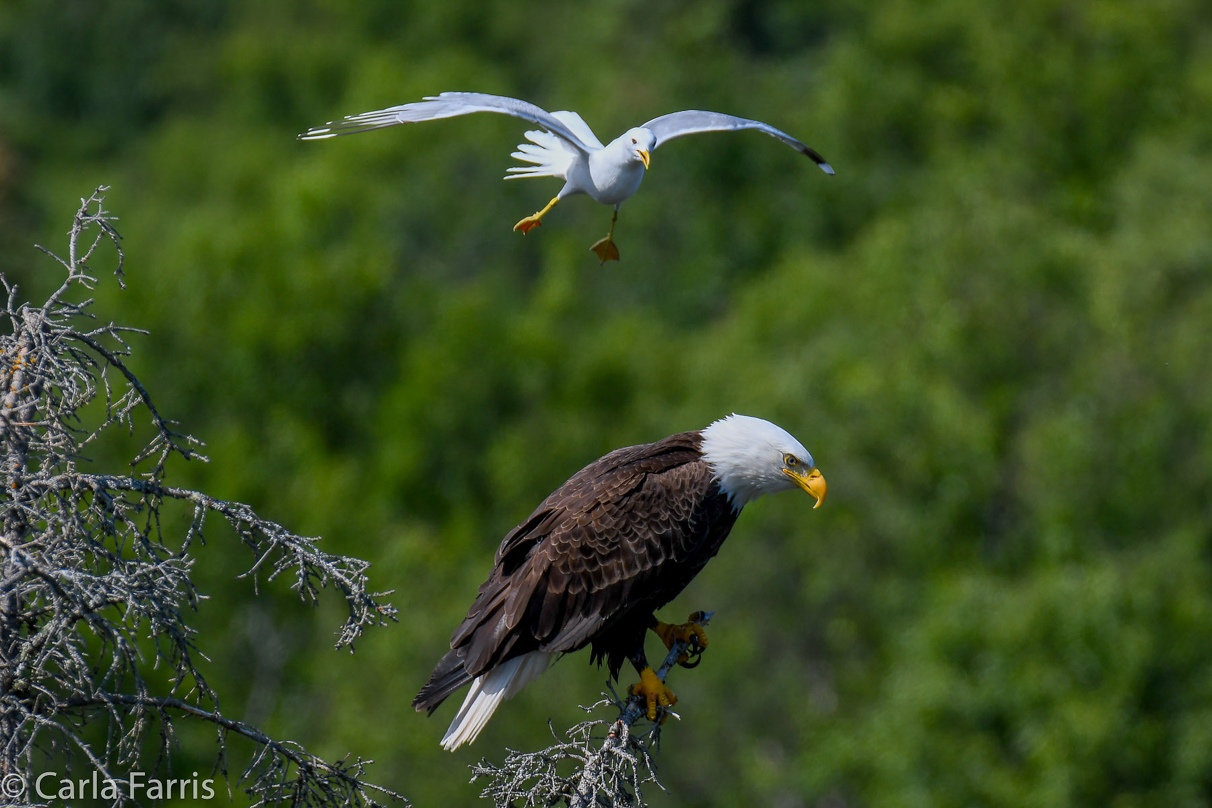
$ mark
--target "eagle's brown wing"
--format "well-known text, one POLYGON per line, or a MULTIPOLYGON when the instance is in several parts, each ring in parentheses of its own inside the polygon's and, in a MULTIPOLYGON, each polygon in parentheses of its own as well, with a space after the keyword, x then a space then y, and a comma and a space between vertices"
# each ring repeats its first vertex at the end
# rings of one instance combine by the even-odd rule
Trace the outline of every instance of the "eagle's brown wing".
POLYGON ((451 640, 451 649, 413 705, 431 708, 461 684, 508 659, 530 651, 569 652, 593 642, 596 657, 605 657, 614 676, 625 658, 641 640, 654 610, 675 597, 719 549, 737 515, 716 484, 710 469, 702 459, 700 432, 687 432, 650 444, 616 450, 581 470, 547 498, 525 521, 507 535, 497 551, 495 567, 451 640))

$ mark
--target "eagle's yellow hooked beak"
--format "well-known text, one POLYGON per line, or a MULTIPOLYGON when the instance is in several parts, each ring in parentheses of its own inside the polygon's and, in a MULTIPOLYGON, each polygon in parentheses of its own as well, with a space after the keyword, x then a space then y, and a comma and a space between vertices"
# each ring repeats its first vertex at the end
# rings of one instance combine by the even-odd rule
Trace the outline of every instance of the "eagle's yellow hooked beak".
POLYGON ((637 151, 646 170, 650 167, 650 152, 646 149, 638 149, 637 151))
POLYGON ((819 507, 826 497, 827 487, 825 479, 819 469, 814 468, 805 475, 784 467, 783 472, 789 476, 795 483, 816 500, 815 508, 819 507))

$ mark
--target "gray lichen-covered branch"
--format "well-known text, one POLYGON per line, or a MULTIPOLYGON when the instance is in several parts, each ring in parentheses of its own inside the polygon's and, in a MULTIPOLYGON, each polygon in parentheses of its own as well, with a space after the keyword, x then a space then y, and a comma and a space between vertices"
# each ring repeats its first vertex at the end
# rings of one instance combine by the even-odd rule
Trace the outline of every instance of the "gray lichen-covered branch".
POLYGON ((175 721, 184 716, 214 724, 218 737, 217 768, 227 772, 227 737, 234 733, 252 742, 255 750, 235 782, 260 804, 377 805, 377 799, 402 800, 401 796, 363 780, 365 760, 325 762, 294 742, 276 740, 252 726, 224 715, 198 663, 205 657, 184 614, 202 599, 191 578, 209 515, 219 515, 252 553, 246 575, 255 583, 288 575, 303 601, 314 604, 322 588, 332 587, 344 597, 349 612, 337 634, 337 647, 350 647, 366 628, 396 619, 386 593, 369 590, 366 561, 322 552, 315 543, 257 515, 250 507, 164 483, 169 457, 203 461, 199 442, 159 414, 147 390, 127 365, 131 328, 99 322, 90 312, 93 300, 76 298, 99 283, 93 266, 112 244, 115 276, 123 284, 123 254, 99 187, 76 211, 65 258, 43 248, 67 274, 41 307, 20 301, 17 288, 4 281, 11 332, 0 337, 0 456, 4 486, 0 527, 0 776, 16 774, 30 781, 48 761, 82 765, 118 783, 156 746, 160 760, 171 760, 175 721), (133 450, 128 474, 87 473, 82 451, 107 430, 121 425, 132 437, 145 418, 153 429, 149 442, 133 450), (178 508, 186 517, 183 530, 171 532, 162 525, 162 510, 178 508), (152 667, 170 673, 148 680, 152 667))
MULTIPOLYGON (((566 742, 556 736, 556 743, 538 752, 509 751, 500 767, 484 759, 472 766, 472 782, 487 779, 480 797, 492 800, 497 807, 518 806, 537 808, 561 804, 574 808, 591 808, 595 806, 644 806, 643 784, 652 783, 661 788, 652 754, 659 746, 662 727, 667 717, 677 715, 666 708, 659 708, 657 719, 644 733, 633 732, 633 725, 647 714, 645 698, 629 695, 622 699, 612 690, 600 701, 584 710, 613 709, 618 712, 614 720, 596 719, 580 722, 565 732, 566 742)), ((661 682, 679 662, 686 666, 687 655, 695 652, 689 641, 676 640, 656 673, 661 682)), ((695 621, 705 627, 714 613, 698 612, 695 621)))

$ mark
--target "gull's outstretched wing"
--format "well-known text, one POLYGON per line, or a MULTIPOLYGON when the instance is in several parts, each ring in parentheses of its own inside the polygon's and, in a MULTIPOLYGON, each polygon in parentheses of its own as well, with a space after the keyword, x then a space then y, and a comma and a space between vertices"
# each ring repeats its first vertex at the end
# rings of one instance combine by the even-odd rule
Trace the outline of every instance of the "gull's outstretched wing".
POLYGON ((787 144, 813 160, 826 173, 831 175, 835 173, 833 169, 819 153, 798 140, 766 123, 715 112, 695 110, 686 110, 661 116, 641 125, 656 136, 654 149, 673 139, 697 133, 749 129, 756 129, 787 144))
POLYGON ((551 114, 532 104, 518 99, 479 93, 445 92, 436 97, 428 97, 421 101, 352 116, 311 129, 298 136, 303 140, 323 139, 401 124, 435 120, 482 112, 494 112, 520 118, 542 127, 582 152, 589 153, 591 146, 578 137, 569 126, 551 114))

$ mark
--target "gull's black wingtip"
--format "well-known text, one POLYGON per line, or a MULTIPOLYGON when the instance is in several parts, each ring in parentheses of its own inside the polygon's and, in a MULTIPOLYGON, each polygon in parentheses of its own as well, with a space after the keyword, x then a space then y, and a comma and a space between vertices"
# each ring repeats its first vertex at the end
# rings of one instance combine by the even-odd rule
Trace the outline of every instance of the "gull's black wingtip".
POLYGON ((835 172, 831 165, 817 152, 813 149, 805 145, 801 144, 804 148, 800 149, 801 153, 812 159, 824 173, 833 176, 835 172))

